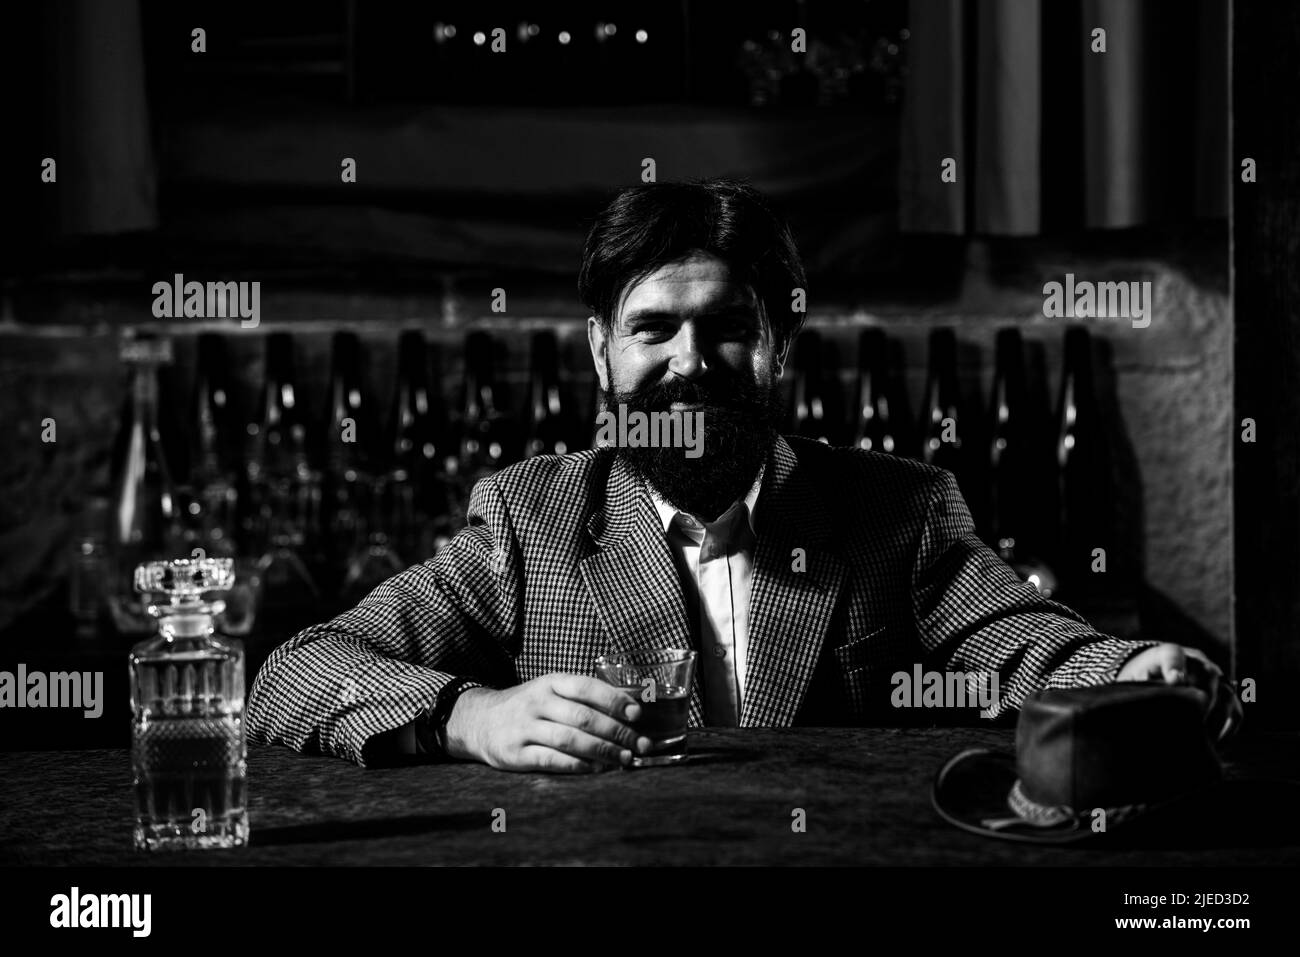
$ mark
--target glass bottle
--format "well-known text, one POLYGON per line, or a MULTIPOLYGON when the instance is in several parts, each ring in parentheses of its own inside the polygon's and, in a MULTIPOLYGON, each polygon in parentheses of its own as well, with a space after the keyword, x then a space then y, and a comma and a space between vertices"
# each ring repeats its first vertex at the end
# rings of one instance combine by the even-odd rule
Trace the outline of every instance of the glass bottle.
POLYGON ((360 343, 355 333, 337 331, 332 338, 327 420, 323 446, 325 453, 325 489, 328 559, 333 570, 345 567, 357 550, 365 545, 367 535, 366 520, 369 512, 372 475, 368 446, 372 440, 368 406, 362 391, 360 343))
POLYGON ((245 662, 242 642, 214 635, 214 620, 225 604, 219 600, 206 600, 206 595, 227 591, 234 582, 233 563, 228 557, 145 563, 136 569, 135 588, 150 599, 149 612, 157 619, 158 635, 135 646, 129 656, 133 724, 132 763, 136 813, 133 842, 137 850, 228 848, 247 844, 249 830, 246 800, 246 748, 244 720, 245 662))
POLYGON ((162 445, 158 424, 158 368, 172 359, 170 340, 142 337, 124 342, 120 355, 131 371, 132 385, 116 446, 110 536, 115 572, 107 603, 115 629, 122 635, 144 635, 154 631, 154 624, 133 588, 133 569, 143 562, 174 557, 183 548, 176 492, 162 445))
POLYGON ((237 477, 229 462, 229 444, 231 437, 229 370, 224 341, 218 334, 204 333, 197 338, 198 358, 189 432, 190 448, 189 483, 201 508, 200 543, 210 557, 230 557, 234 555, 238 494, 237 477))
POLYGON ((575 450, 571 434, 569 417, 559 380, 558 344, 554 333, 547 329, 534 333, 531 342, 528 416, 525 435, 524 456, 529 457, 544 454, 563 454, 575 450))
POLYGON ((991 402, 992 432, 989 445, 990 471, 990 525, 991 539, 1000 557, 1009 563, 1014 561, 1018 551, 1024 552, 1027 544, 1025 536, 1029 529, 1027 509, 1032 491, 1029 485, 1030 456, 1022 341, 1018 329, 1002 329, 997 334, 994 376, 991 402))
POLYGON ((1064 364, 1057 418, 1056 443, 1058 526, 1058 564, 1064 585, 1075 599, 1088 591, 1093 578, 1104 579, 1091 573, 1093 548, 1109 546, 1108 515, 1102 507, 1110 492, 1093 377, 1091 336, 1086 328, 1074 326, 1065 331, 1064 364))
POLYGON ((965 471, 964 434, 966 424, 957 373, 956 340, 953 329, 934 329, 929 336, 929 364, 924 403, 924 426, 922 444, 922 457, 925 462, 955 472, 960 479, 965 471))
POLYGON ((1044 492, 1038 447, 1035 442, 1025 371, 1022 336, 1018 330, 1008 327, 997 332, 993 388, 990 406, 992 423, 989 445, 989 539, 999 556, 1024 580, 1035 586, 1044 596, 1051 597, 1058 588, 1056 573, 1042 558, 1044 544, 1039 518, 1034 511, 1044 492))
POLYGON ((234 423, 228 359, 224 337, 214 333, 203 333, 198 337, 196 375, 189 422, 188 516, 184 551, 190 558, 225 557, 235 558, 237 578, 218 623, 223 633, 241 636, 249 634, 254 623, 258 581, 254 558, 239 537, 240 482, 237 468, 231 462, 234 423))
POLYGON ((510 448, 508 420, 498 407, 497 385, 494 367, 492 338, 485 332, 471 332, 465 339, 465 372, 460 464, 459 472, 464 492, 468 492, 478 480, 497 471, 508 463, 507 453, 510 448))
POLYGON ((891 409, 886 338, 883 329, 862 329, 859 339, 858 421, 854 445, 865 450, 901 455, 900 442, 896 430, 894 410, 891 409))
POLYGON ((252 498, 250 540, 256 543, 262 607, 275 618, 283 614, 291 617, 320 600, 320 590, 304 559, 308 535, 316 533, 319 521, 321 493, 319 473, 311 467, 307 453, 306 426, 297 393, 293 360, 293 343, 288 333, 271 333, 267 338, 266 369, 259 420, 250 426, 246 459, 247 483, 252 498))
POLYGON ((422 333, 408 329, 398 340, 398 377, 390 423, 389 523, 400 554, 408 561, 421 561, 433 556, 457 530, 452 525, 456 509, 454 490, 458 450, 451 434, 444 403, 430 380, 431 352, 422 333))
POLYGON ((805 330, 796 341, 793 359, 792 430, 794 434, 832 445, 838 444, 833 414, 834 403, 826 392, 822 374, 822 343, 820 335, 816 330, 805 330))

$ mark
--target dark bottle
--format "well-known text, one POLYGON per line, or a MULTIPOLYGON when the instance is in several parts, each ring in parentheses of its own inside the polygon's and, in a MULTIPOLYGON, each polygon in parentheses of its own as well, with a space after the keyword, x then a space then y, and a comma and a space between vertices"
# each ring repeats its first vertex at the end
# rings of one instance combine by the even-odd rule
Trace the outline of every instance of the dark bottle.
POLYGON ((307 445, 307 432, 304 415, 299 402, 296 383, 292 337, 287 333, 271 333, 267 338, 265 377, 257 421, 249 426, 246 467, 253 479, 259 481, 267 477, 288 477, 304 480, 312 474, 307 445))
POLYGON ((895 422, 896 412, 891 406, 891 385, 888 369, 887 342, 883 329, 863 329, 859 337, 857 425, 854 444, 861 449, 892 454, 901 454, 901 443, 895 422))
POLYGON ((1017 329, 1002 329, 997 336, 993 390, 990 405, 991 425, 989 441, 989 541, 1003 560, 1048 598, 1058 590, 1057 574, 1043 559, 1050 541, 1044 541, 1042 503, 1051 499, 1050 472, 1043 467, 1044 443, 1038 442, 1028 393, 1022 337, 1017 329))
POLYGON ((575 450, 569 413, 559 381, 558 346, 554 332, 546 330, 534 333, 531 342, 529 395, 524 447, 524 458, 544 454, 563 454, 575 450))
POLYGON ((1058 518, 1058 551, 1056 563, 1069 594, 1076 597, 1090 595, 1105 576, 1091 574, 1095 548, 1110 549, 1109 514, 1105 506, 1111 495, 1108 478, 1108 466, 1100 425, 1097 398, 1094 386, 1091 336, 1084 327, 1072 326, 1065 332, 1064 365, 1058 406, 1055 450, 1056 455, 1058 518))
POLYGON ((395 480, 411 482, 415 487, 422 487, 429 476, 437 472, 448 451, 444 446, 448 435, 441 402, 432 391, 428 367, 429 359, 426 341, 421 332, 408 330, 400 334, 398 346, 398 375, 390 421, 390 469, 395 480))
POLYGON ((406 330, 398 340, 398 375, 390 423, 390 465, 383 519, 394 539, 397 552, 407 561, 421 561, 433 556, 455 531, 456 507, 454 493, 458 449, 451 433, 442 396, 432 385, 430 374, 430 352, 422 332, 406 330))
POLYGON ((968 476, 966 441, 967 420, 964 411, 957 371, 956 338, 952 329, 934 329, 929 336, 929 365, 923 405, 922 440, 922 461, 954 472, 966 491, 968 476))
POLYGON ((1003 329, 997 333, 995 367, 990 410, 992 422, 989 450, 990 488, 989 509, 991 542, 1004 560, 1010 562, 1028 549, 1032 518, 1028 509, 1033 498, 1031 432, 1029 428, 1022 339, 1018 329, 1003 329))
POLYGON ((475 482, 508 464, 508 451, 511 447, 509 421, 499 408, 491 338, 486 332, 471 332, 465 339, 465 368, 463 413, 461 432, 459 473, 465 493, 469 491, 475 482))
POLYGON ((336 332, 332 339, 330 376, 328 390, 328 408, 323 445, 326 466, 324 478, 326 509, 328 561, 336 569, 340 568, 366 537, 366 519, 372 509, 369 500, 373 475, 369 448, 372 441, 372 424, 362 388, 360 342, 352 332, 336 332))
POLYGON ((158 368, 172 361, 171 341, 144 337, 124 342, 119 355, 130 370, 131 384, 115 446, 109 546, 114 572, 107 604, 115 627, 122 635, 148 635, 156 625, 147 611, 148 596, 136 593, 134 586, 135 567, 146 562, 178 558, 183 545, 176 491, 163 448, 158 423, 159 399, 158 368))
POLYGON ((835 415, 836 403, 827 390, 822 371, 822 343, 820 335, 816 330, 805 330, 794 344, 791 428, 793 434, 834 445, 840 443, 835 415))
POLYGON ((319 598, 319 591, 303 557, 318 537, 321 494, 320 474, 312 467, 308 453, 306 424, 296 385, 292 340, 288 333, 272 333, 267 337, 266 368, 258 420, 249 426, 245 467, 250 500, 248 538, 259 557, 257 568, 264 589, 261 600, 271 609, 273 621, 287 609, 301 607, 319 598))
POLYGON ((229 366, 224 340, 219 334, 205 333, 198 336, 196 377, 188 431, 189 447, 189 485, 194 497, 191 508, 198 508, 197 520, 190 523, 191 542, 204 550, 205 557, 234 557, 237 526, 238 488, 237 474, 230 461, 232 418, 229 366))

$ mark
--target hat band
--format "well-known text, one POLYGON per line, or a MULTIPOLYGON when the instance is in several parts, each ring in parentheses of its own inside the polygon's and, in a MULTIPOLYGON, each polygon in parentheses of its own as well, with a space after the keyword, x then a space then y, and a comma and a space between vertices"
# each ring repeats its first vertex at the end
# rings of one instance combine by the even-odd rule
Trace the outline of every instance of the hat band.
MULTIPOLYGON (((983 819, 983 825, 995 831, 1020 824, 1040 828, 1049 828, 1068 823, 1072 829, 1077 828, 1095 809, 1078 811, 1066 805, 1045 805, 1031 799, 1024 793, 1021 781, 1017 779, 1007 798, 1007 804, 1018 817, 983 819)), ((1103 808, 1106 824, 1119 823, 1146 810, 1146 804, 1132 804, 1103 808)))

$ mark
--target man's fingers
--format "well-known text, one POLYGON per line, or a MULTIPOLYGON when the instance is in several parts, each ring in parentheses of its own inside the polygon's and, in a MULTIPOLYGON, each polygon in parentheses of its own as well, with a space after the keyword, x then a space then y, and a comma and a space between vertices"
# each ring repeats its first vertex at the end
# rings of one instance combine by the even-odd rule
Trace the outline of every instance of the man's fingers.
POLYGON ((1187 679, 1187 655, 1181 646, 1169 643, 1160 645, 1155 649, 1160 678, 1169 684, 1183 684, 1187 679))
POLYGON ((592 762, 570 755, 542 745, 531 744, 520 749, 518 762, 514 766, 515 770, 534 770, 561 773, 591 773, 601 769, 592 762))
POLYGON ((558 696, 549 696, 539 709, 541 718, 574 728, 626 748, 635 749, 638 737, 635 731, 625 724, 589 706, 558 696))
POLYGON ((1241 706, 1234 689, 1224 676, 1221 668, 1200 650, 1192 648, 1182 648, 1187 682, 1203 691, 1207 695, 1206 724, 1217 741, 1222 742, 1230 738, 1239 728, 1243 715, 1241 706))
POLYGON ((540 745, 586 761, 618 766, 631 759, 631 751, 620 746, 575 728, 556 722, 543 720, 534 723, 530 729, 529 740, 530 745, 540 745))
POLYGON ((555 694, 573 701, 588 705, 614 717, 634 720, 640 713, 640 707, 629 693, 598 679, 579 675, 562 674, 553 676, 551 687, 555 694))

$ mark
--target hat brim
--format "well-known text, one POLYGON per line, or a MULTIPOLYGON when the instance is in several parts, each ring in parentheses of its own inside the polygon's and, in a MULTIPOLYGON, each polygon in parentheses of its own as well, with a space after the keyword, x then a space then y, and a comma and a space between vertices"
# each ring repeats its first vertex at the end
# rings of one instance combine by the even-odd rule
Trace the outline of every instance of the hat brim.
POLYGON ((1181 798, 1152 805, 1111 821, 1104 832, 1093 831, 1090 817, 1076 818, 1048 826, 1037 825, 1017 819, 1008 804, 1008 796, 1017 780, 1016 758, 1014 754, 983 749, 970 749, 953 756, 937 773, 932 785, 931 802, 937 813, 950 823, 966 831, 1002 840, 1036 844, 1069 844, 1097 840, 1116 830, 1131 830, 1133 823, 1155 811, 1181 802, 1181 798))

